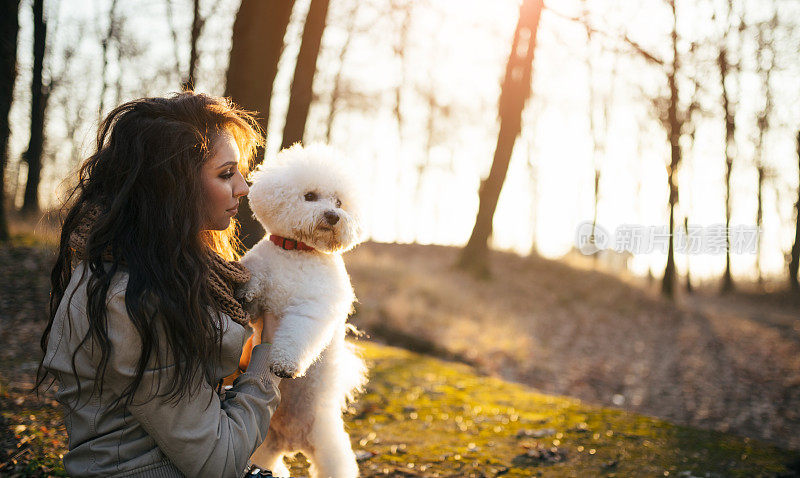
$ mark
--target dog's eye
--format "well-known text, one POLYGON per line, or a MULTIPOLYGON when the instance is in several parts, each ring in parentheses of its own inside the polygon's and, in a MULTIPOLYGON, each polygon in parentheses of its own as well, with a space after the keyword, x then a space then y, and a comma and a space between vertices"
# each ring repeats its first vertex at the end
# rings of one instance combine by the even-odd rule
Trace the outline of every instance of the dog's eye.
POLYGON ((342 204, 341 200, 337 198, 335 204, 337 208, 340 208, 342 204))
POLYGON ((314 192, 307 192, 304 196, 305 200, 308 201, 316 201, 318 197, 316 193, 314 192))

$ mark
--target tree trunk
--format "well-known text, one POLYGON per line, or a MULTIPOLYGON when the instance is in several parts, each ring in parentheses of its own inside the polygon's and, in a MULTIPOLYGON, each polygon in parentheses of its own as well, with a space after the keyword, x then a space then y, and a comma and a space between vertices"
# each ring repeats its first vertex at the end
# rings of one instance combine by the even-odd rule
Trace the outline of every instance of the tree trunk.
POLYGON ((408 41, 414 7, 413 0, 408 0, 403 2, 394 1, 390 2, 391 9, 394 11, 398 10, 402 12, 402 18, 397 42, 394 46, 394 53, 400 63, 399 76, 394 91, 394 104, 393 111, 397 125, 399 143, 402 144, 404 140, 403 97, 403 90, 406 84, 407 68, 406 61, 408 41))
POLYGON ((726 265, 721 288, 721 292, 726 293, 732 291, 734 287, 731 271, 730 238, 729 229, 730 231, 731 205, 731 179, 733 158, 732 151, 735 135, 735 120, 731 101, 726 82, 729 76, 729 66, 727 55, 727 49, 724 44, 719 52, 718 59, 718 65, 720 73, 721 87, 722 96, 721 97, 725 119, 725 145, 724 149, 726 169, 725 170, 725 202, 726 246, 726 265))
MULTIPOLYGON (((798 284, 798 270, 800 267, 800 187, 798 187, 798 199, 795 205, 796 211, 796 231, 794 243, 791 252, 791 260, 789 266, 789 270, 790 286, 793 291, 800 292, 800 284, 798 284)), ((800 167, 800 131, 798 131, 797 138, 797 153, 800 167)))
POLYGON ((757 276, 757 283, 761 289, 764 285, 763 272, 761 262, 761 235, 763 220, 763 192, 765 176, 765 169, 762 164, 757 164, 757 201, 756 224, 758 232, 756 242, 756 249, 755 264, 757 276))
POLYGON ((390 0, 388 5, 389 9, 388 14, 392 16, 401 15, 397 33, 391 32, 397 37, 393 47, 394 56, 399 64, 399 70, 395 81, 393 94, 394 98, 393 113, 396 122, 398 147, 396 160, 397 170, 395 182, 397 186, 397 198, 395 202, 393 214, 395 219, 395 240, 413 240, 413 236, 403 238, 403 231, 411 229, 406 220, 407 216, 403 206, 406 200, 402 186, 406 180, 405 168, 406 158, 404 149, 405 141, 405 127, 404 106, 405 91, 408 75, 407 55, 409 35, 412 23, 415 5, 413 0, 390 0))
POLYGON ((286 117, 281 148, 286 148, 297 142, 302 142, 304 134, 309 110, 313 95, 313 82, 316 71, 316 64, 326 23, 326 19, 330 0, 312 0, 304 27, 300 49, 298 55, 291 87, 289 104, 286 117))
POLYGON ((181 86, 182 90, 194 90, 196 66, 198 59, 198 53, 197 46, 202 27, 203 20, 201 19, 199 10, 200 4, 200 0, 193 0, 193 18, 190 41, 190 54, 188 75, 181 86))
POLYGON ((108 87, 108 81, 107 74, 109 59, 109 47, 116 34, 117 20, 116 16, 117 0, 112 0, 109 11, 108 27, 105 38, 102 41, 102 57, 101 80, 101 91, 99 96, 98 117, 98 121, 102 120, 105 108, 105 98, 108 87))
MULTIPOLYGON (((687 251, 686 256, 686 280, 685 284, 687 293, 691 294, 694 290, 691 280, 691 272, 690 265, 689 254, 687 251)), ((688 249, 689 243, 689 221, 688 217, 684 217, 684 230, 686 237, 686 246, 688 249)))
MULTIPOLYGON (((587 71, 588 105, 589 133, 592 149, 592 161, 594 168, 594 187, 592 233, 589 240, 593 245, 595 240, 595 233, 597 226, 600 192, 599 188, 601 175, 600 161, 604 155, 604 145, 607 126, 607 101, 603 101, 604 117, 605 122, 603 131, 599 131, 597 122, 595 118, 596 87, 594 75, 594 65, 592 59, 593 31, 590 25, 590 12, 587 0, 583 0, 582 4, 584 23, 586 34, 586 46, 587 52, 585 60, 587 71)), ((593 254, 592 258, 596 264, 599 259, 599 254, 593 254)))
POLYGON ((759 231, 756 248, 756 265, 759 286, 763 288, 764 281, 761 260, 762 237, 760 232, 763 224, 763 189, 769 173, 763 159, 763 154, 766 134, 770 127, 770 121, 773 105, 773 94, 771 86, 771 74, 775 64, 774 44, 765 37, 768 30, 774 31, 778 23, 778 15, 776 9, 769 23, 759 23, 756 38, 756 59, 757 71, 761 80, 761 88, 764 93, 764 106, 757 118, 758 134, 755 147, 755 163, 758 176, 757 185, 757 202, 756 225, 759 231))
POLYGON ((20 0, 0 2, 0 241, 7 241, 9 237, 5 204, 5 169, 8 162, 8 142, 10 134, 9 114, 13 98, 13 90, 16 77, 17 40, 19 28, 18 15, 20 0))
POLYGON ((675 5, 675 0, 672 0, 671 7, 673 18, 673 26, 671 34, 673 56, 672 61, 672 68, 667 75, 670 94, 667 116, 667 126, 670 145, 670 164, 668 168, 669 198, 669 228, 668 255, 662 282, 662 294, 670 299, 674 297, 675 289, 675 260, 674 241, 675 221, 674 216, 678 198, 677 171, 682 158, 682 150, 680 144, 682 125, 678 115, 678 86, 676 77, 680 66, 678 51, 677 17, 675 5))
POLYGON ((488 276, 488 241, 492 231, 493 217, 508 168, 515 141, 521 130, 522 112, 530 94, 536 36, 543 4, 542 0, 524 0, 520 8, 520 14, 513 40, 499 101, 499 111, 500 127, 491 169, 488 177, 482 181, 479 193, 479 207, 471 237, 459 256, 458 266, 479 276, 488 276))
POLYGON ((173 42, 173 51, 175 67, 175 71, 178 76, 182 78, 182 71, 180 57, 180 44, 178 36, 178 32, 174 21, 173 8, 173 0, 166 0, 166 14, 167 22, 170 28, 170 32, 173 42))
POLYGON ((43 84, 43 66, 46 38, 46 24, 44 19, 43 8, 44 0, 34 0, 33 5, 34 37, 33 55, 34 53, 31 105, 31 127, 29 144, 25 156, 28 167, 26 185, 22 209, 22 213, 26 215, 34 215, 40 212, 38 193, 41 173, 44 136, 44 121, 48 92, 43 84))
MULTIPOLYGON (((232 43, 226 82, 225 96, 228 96, 241 107, 258 112, 260 126, 266 133, 269 119, 271 95, 280 57, 284 47, 284 38, 295 0, 243 0, 234 22, 232 43)), ((246 248, 252 247, 264 234, 264 230, 253 217, 246 198, 241 204, 238 219, 240 223, 240 239, 246 248)), ((261 148, 254 159, 256 165, 263 160, 263 148, 261 148)))

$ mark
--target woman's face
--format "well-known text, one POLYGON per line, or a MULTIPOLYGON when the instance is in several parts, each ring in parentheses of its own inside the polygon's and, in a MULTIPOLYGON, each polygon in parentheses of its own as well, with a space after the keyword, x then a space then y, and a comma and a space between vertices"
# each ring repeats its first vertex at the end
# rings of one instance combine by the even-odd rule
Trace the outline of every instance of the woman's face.
POLYGON ((219 136, 214 145, 213 155, 201 167, 201 178, 203 189, 204 230, 224 230, 228 228, 231 220, 238 212, 238 202, 241 197, 248 194, 249 188, 239 169, 239 162, 240 156, 238 146, 230 134, 224 133, 219 136))

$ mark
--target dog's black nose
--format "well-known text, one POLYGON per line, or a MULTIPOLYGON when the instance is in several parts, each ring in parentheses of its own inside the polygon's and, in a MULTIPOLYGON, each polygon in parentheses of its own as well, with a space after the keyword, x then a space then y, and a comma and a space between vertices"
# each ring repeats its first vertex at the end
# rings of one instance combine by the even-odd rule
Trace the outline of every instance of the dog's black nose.
POLYGON ((331 225, 335 225, 338 221, 339 220, 339 216, 333 211, 325 211, 324 216, 325 219, 327 223, 331 225))

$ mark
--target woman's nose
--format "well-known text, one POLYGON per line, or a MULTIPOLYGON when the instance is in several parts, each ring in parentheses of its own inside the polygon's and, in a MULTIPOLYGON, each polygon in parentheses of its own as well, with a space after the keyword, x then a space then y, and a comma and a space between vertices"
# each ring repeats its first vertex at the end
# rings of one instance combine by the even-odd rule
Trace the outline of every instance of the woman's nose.
POLYGON ((237 187, 234 190, 234 197, 241 197, 247 195, 249 192, 249 187, 243 176, 239 173, 238 175, 237 187))

